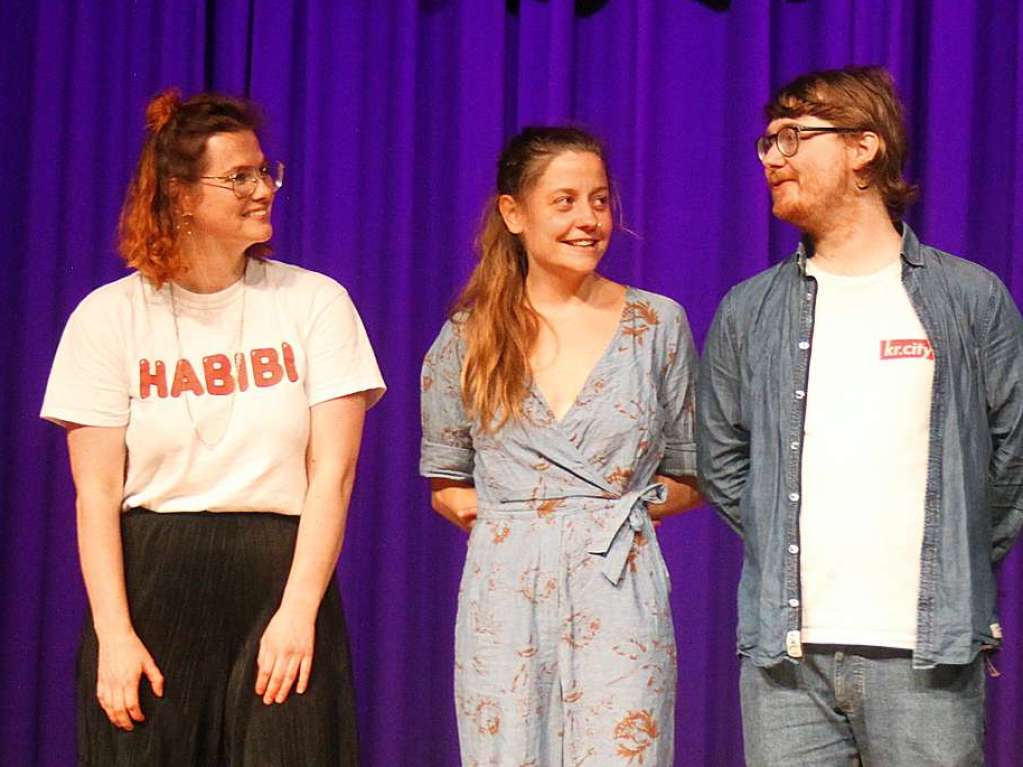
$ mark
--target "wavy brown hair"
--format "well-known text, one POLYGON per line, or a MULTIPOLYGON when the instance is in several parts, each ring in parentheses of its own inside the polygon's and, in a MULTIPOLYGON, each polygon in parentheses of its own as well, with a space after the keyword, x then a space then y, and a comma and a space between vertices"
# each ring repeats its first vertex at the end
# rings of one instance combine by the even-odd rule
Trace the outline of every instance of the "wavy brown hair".
MULTIPOLYGON (((505 146, 498 163, 496 193, 487 201, 475 245, 479 260, 452 309, 451 319, 460 325, 466 348, 461 378, 463 400, 467 410, 480 424, 483 431, 497 431, 511 418, 519 416, 531 377, 528 358, 537 337, 540 318, 530 303, 525 289, 528 261, 521 237, 509 231, 499 211, 498 200, 503 195, 510 195, 520 203, 541 177, 551 161, 565 151, 593 153, 601 159, 610 180, 606 151, 599 139, 579 128, 559 126, 526 127, 505 146)), ((615 195, 611 189, 612 212, 616 213, 615 195)))
POLYGON ((881 140, 877 155, 861 172, 866 183, 877 187, 892 220, 900 221, 907 206, 917 198, 917 188, 902 177, 909 149, 902 105, 896 95, 891 74, 881 66, 849 67, 827 70, 801 76, 782 88, 764 108, 768 120, 812 115, 841 126, 874 132, 881 140))
MULTIPOLYGON (((175 191, 172 187, 172 178, 187 184, 196 183, 204 170, 207 139, 215 134, 258 130, 262 124, 260 110, 248 100, 211 93, 201 93, 183 102, 177 88, 169 88, 155 96, 146 107, 146 139, 121 211, 118 228, 118 249, 128 267, 136 269, 157 287, 183 273, 186 269, 181 252, 179 217, 175 207, 175 191)), ((266 257, 271 249, 265 242, 250 246, 248 256, 266 257)))

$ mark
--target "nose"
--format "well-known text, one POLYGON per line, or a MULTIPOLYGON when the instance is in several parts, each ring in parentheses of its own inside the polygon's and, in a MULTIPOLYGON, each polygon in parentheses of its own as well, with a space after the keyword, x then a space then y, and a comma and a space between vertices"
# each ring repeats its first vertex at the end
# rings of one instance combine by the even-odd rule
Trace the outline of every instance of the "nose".
POLYGON ((277 191, 272 178, 268 175, 257 173, 257 182, 250 199, 258 201, 272 198, 277 191))
POLYGON ((599 225, 599 219, 597 213, 592 204, 584 203, 580 208, 578 217, 575 225, 580 229, 587 231, 595 230, 599 225))
POLYGON ((779 167, 784 164, 786 158, 782 154, 778 148, 777 141, 771 141, 769 148, 760 161, 765 168, 770 168, 779 167))

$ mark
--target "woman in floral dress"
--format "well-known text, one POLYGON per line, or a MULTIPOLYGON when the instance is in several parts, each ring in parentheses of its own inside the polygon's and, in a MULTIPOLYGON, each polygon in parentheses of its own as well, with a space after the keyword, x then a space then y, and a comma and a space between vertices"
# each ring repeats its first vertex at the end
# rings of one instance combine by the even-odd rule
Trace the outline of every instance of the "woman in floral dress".
POLYGON ((596 272, 613 232, 614 198, 602 144, 574 127, 526 128, 507 145, 498 164, 497 193, 489 203, 478 245, 480 261, 424 361, 422 380, 423 439, 420 473, 430 478, 434 509, 471 533, 460 593, 456 633, 455 693, 462 758, 465 766, 673 765, 676 654, 667 574, 651 521, 696 506, 693 409, 696 356, 684 310, 668 298, 612 282, 596 272))

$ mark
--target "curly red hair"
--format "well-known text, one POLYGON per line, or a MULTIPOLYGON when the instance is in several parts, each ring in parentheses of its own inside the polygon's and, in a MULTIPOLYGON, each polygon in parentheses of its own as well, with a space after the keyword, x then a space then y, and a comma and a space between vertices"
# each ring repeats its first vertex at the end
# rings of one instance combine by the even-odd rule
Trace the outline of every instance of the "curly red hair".
MULTIPOLYGON (((263 122, 258 108, 247 100, 211 93, 201 93, 183 102, 178 88, 168 88, 153 98, 146 107, 146 139, 120 215, 118 230, 118 249, 128 267, 136 269, 158 288, 181 274, 186 269, 181 254, 179 224, 170 182, 174 179, 195 184, 202 172, 208 138, 214 134, 226 132, 257 131, 263 122)), ((259 258, 269 255, 270 247, 265 242, 250 246, 246 255, 259 258)))

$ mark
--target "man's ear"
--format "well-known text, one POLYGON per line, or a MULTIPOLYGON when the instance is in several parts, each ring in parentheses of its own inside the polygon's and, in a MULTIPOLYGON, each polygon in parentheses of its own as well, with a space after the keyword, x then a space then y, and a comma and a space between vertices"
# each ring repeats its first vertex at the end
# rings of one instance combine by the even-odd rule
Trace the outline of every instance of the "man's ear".
POLYGON ((883 139, 876 133, 872 131, 865 131, 849 139, 848 145, 852 154, 852 171, 860 172, 875 160, 884 147, 883 139))
POLYGON ((507 228, 513 234, 521 234, 524 229, 524 217, 522 208, 513 196, 505 194, 498 197, 497 204, 499 212, 502 217, 507 228))

